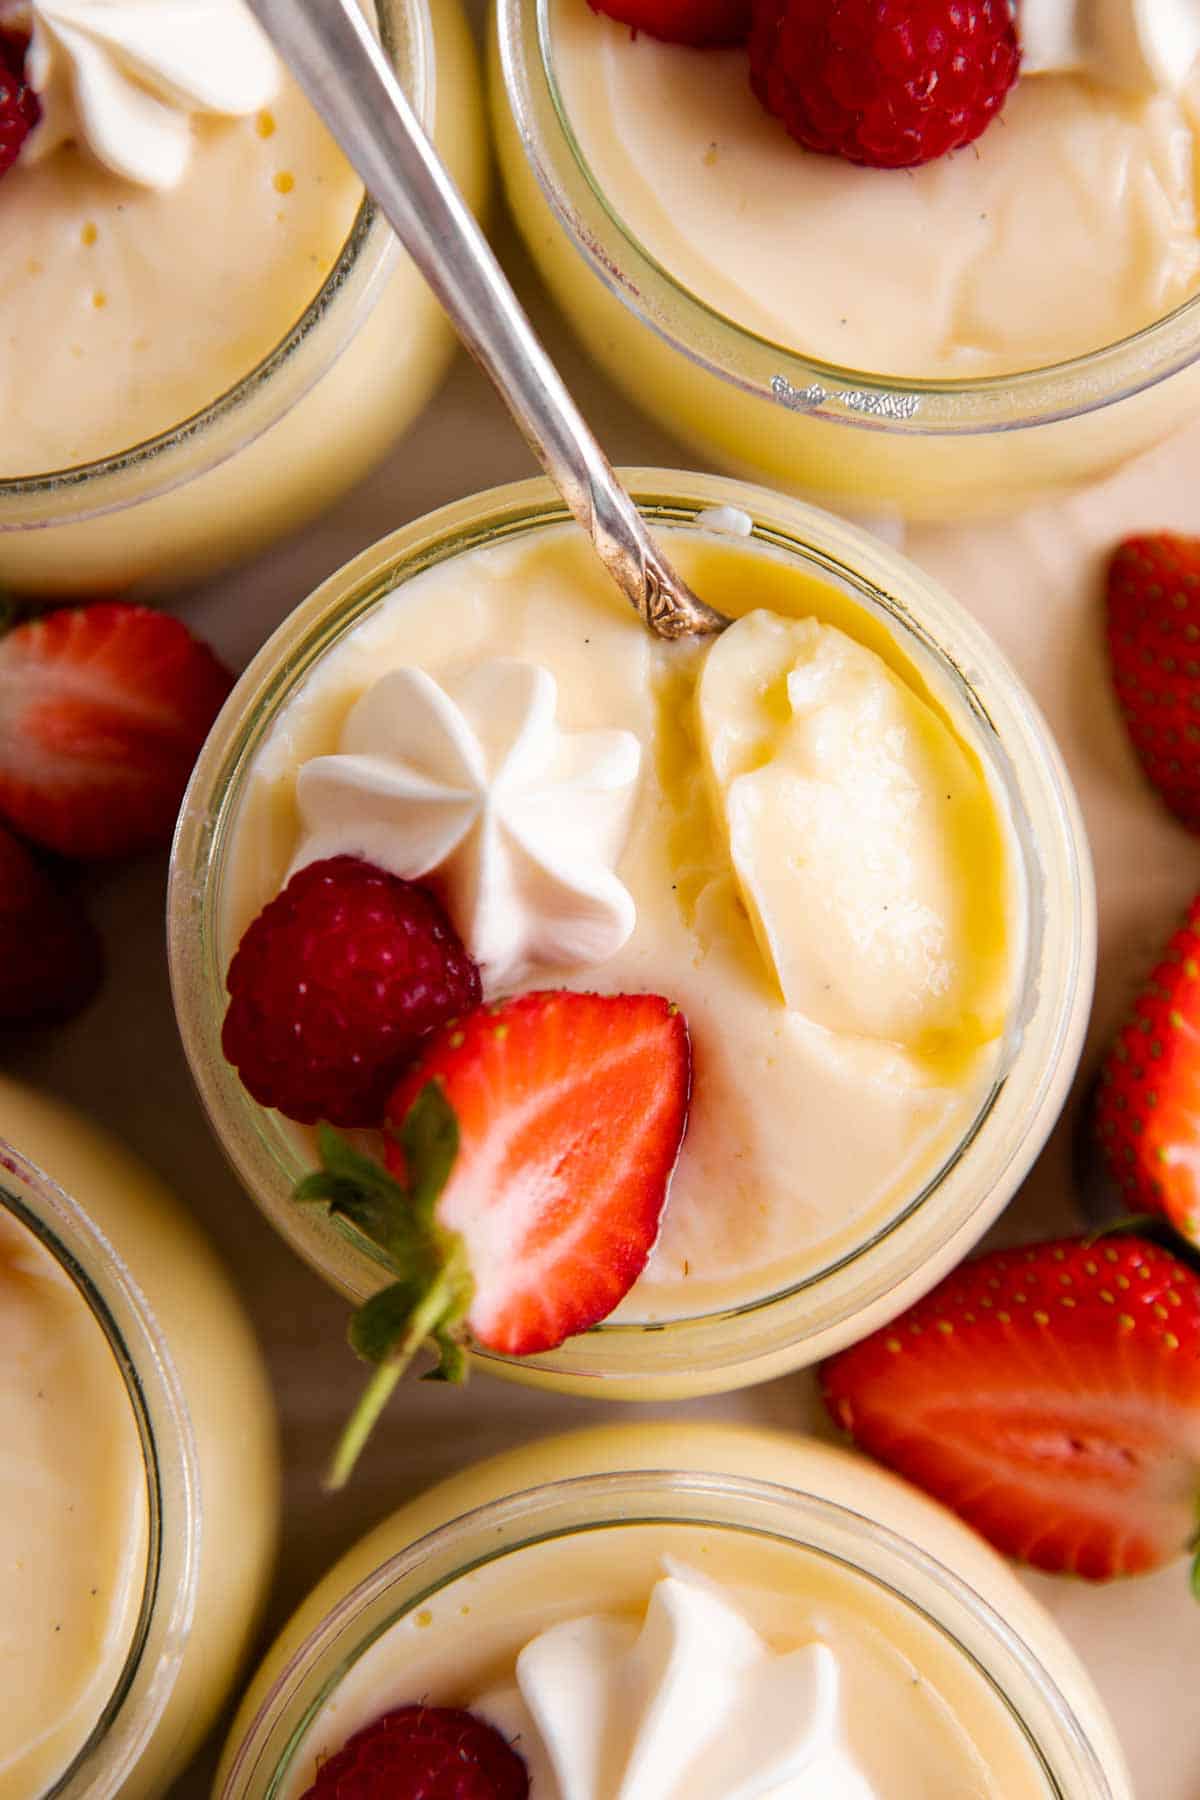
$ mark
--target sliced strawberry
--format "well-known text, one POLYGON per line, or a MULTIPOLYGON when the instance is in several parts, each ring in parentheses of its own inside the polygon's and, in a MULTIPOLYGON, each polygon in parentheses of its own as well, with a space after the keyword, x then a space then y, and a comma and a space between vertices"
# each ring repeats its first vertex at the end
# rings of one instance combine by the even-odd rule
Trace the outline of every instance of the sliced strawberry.
POLYGON ((823 1392, 833 1417, 867 1451, 957 1511, 1001 1551, 1041 1568, 1098 1580, 1148 1570, 1194 1547, 1200 1515, 1200 1279, 1179 1258, 1134 1235, 1097 1240, 1068 1240, 984 1256, 963 1266, 897 1321, 824 1365, 823 1392))
POLYGON ((436 1030, 389 1100, 388 1171, 354 1151, 327 1126, 318 1132, 323 1167, 295 1190, 299 1203, 322 1203, 368 1240, 394 1279, 353 1315, 351 1346, 378 1369, 341 1440, 331 1474, 332 1485, 344 1483, 393 1386, 423 1343, 436 1348, 439 1379, 461 1382, 466 1372, 463 1338, 513 1357, 549 1350, 608 1316, 641 1274, 655 1242, 687 1121, 692 1060, 686 1023, 676 1008, 658 996, 536 991, 436 1030))
POLYGON ((1103 1065, 1097 1091, 1094 1124, 1110 1171, 1121 1190, 1128 1211, 1164 1214, 1183 1235, 1200 1244, 1200 895, 1192 903, 1184 925, 1172 936, 1163 959, 1152 973, 1103 1065))
POLYGON ((523 1760, 491 1724, 464 1709, 417 1705, 396 1708, 356 1733, 341 1750, 324 1762, 302 1800, 527 1800, 531 1783, 523 1760))
POLYGON ((85 859, 121 856, 168 844, 193 762, 232 684, 232 676, 177 618, 121 602, 103 603, 54 611, 14 628, 0 642, 0 815, 28 838, 63 855, 85 859))
MULTIPOLYGON (((460 1152, 438 1208, 440 1223, 463 1236, 475 1286, 468 1322, 476 1342, 507 1355, 526 1355, 551 1349, 608 1316, 640 1275, 654 1245, 686 1123, 690 1086, 689 1038, 683 1016, 664 999, 650 995, 599 996, 566 992, 535 992, 478 1013, 434 1038, 418 1064, 401 1082, 389 1102, 388 1119, 400 1125, 428 1081, 439 1082, 458 1120, 460 1152)), ((388 1147, 389 1167, 404 1176, 404 1152, 393 1140, 388 1147)))
POLYGON ((56 888, 22 844, 0 827, 0 1024, 59 1023, 81 1010, 95 994, 102 975, 102 953, 98 937, 83 912, 56 888))
POLYGON ((1200 539, 1162 534, 1130 538, 1117 547, 1108 572, 1108 642, 1115 691, 1132 740, 1147 777, 1171 810, 1192 829, 1200 829, 1200 539))

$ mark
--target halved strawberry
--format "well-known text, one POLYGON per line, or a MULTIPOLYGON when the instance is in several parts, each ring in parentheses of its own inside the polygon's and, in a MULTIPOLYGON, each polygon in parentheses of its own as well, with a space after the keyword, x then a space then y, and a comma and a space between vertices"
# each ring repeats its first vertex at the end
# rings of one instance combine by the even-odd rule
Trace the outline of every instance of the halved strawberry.
POLYGON ((97 934, 83 912, 56 887, 21 843, 0 827, 0 1024, 58 1023, 76 1014, 92 999, 102 975, 102 952, 97 934))
POLYGON ((1152 973, 1106 1059, 1098 1083, 1094 1118, 1099 1141, 1110 1171, 1122 1193, 1127 1211, 1163 1214, 1186 1237, 1200 1244, 1200 895, 1192 903, 1183 926, 1172 936, 1163 958, 1152 973))
POLYGON ((529 993, 435 1031, 389 1101, 388 1172, 354 1152, 327 1127, 319 1134, 324 1168, 297 1189, 298 1200, 324 1202, 372 1242, 396 1278, 354 1315, 350 1341, 362 1357, 381 1366, 342 1442, 331 1478, 344 1481, 392 1386, 423 1342, 440 1351, 439 1377, 458 1381, 466 1374, 462 1338, 509 1356, 547 1351, 609 1316, 644 1268, 657 1236, 687 1120, 691 1071, 690 1043, 684 1017, 667 1000, 651 995, 600 996, 558 991, 529 993))
POLYGON ((0 816, 31 840, 64 855, 84 859, 116 857, 168 844, 196 755, 233 682, 230 674, 179 620, 159 612, 121 602, 103 602, 79 608, 57 610, 17 626, 0 640, 0 816))
POLYGON ((1115 550, 1108 572, 1108 644, 1116 694, 1134 746, 1146 774, 1169 808, 1191 829, 1200 829, 1200 538, 1159 534, 1128 538, 1115 550))
POLYGON ((954 1509, 1002 1551, 1041 1568, 1097 1580, 1149 1570, 1195 1547, 1200 1519, 1200 1278, 1175 1256, 1134 1234, 1099 1240, 1066 1240, 984 1256, 963 1266, 906 1314, 824 1366, 821 1383, 830 1412, 860 1446, 954 1509))

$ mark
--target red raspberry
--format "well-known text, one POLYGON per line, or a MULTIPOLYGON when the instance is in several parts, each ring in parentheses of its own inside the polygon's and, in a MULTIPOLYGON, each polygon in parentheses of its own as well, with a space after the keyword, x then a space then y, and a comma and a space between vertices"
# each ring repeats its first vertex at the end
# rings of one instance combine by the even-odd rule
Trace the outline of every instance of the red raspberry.
POLYGON ((323 1764, 303 1800, 527 1800, 531 1786, 524 1761, 493 1726, 465 1710, 412 1705, 391 1711, 352 1737, 343 1749, 323 1764))
POLYGON ((348 855, 310 864, 297 874, 246 930, 228 972, 229 1005, 222 1036, 223 1051, 256 1101, 301 1122, 366 1127, 380 1125, 390 1091, 430 1030, 480 1005, 480 975, 436 898, 425 889, 348 855))
POLYGON ((0 29, 0 178, 15 162, 25 140, 40 117, 40 105, 36 95, 24 82, 24 64, 28 40, 11 32, 0 29))
POLYGON ((753 0, 588 0, 594 10, 661 40, 694 47, 715 47, 739 44, 745 41, 751 26, 753 0))
POLYGON ((1018 74, 1020 51, 1009 0, 769 0, 754 0, 754 23, 750 38, 751 82, 757 97, 806 148, 877 168, 903 168, 933 160, 976 139, 1000 109, 1018 74))

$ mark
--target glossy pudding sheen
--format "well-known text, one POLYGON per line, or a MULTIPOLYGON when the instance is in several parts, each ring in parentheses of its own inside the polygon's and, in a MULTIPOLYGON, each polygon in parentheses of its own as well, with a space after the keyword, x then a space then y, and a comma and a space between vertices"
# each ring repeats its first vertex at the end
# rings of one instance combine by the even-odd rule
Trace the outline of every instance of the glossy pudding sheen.
POLYGON ((351 229, 363 193, 360 184, 293 82, 284 76, 271 106, 248 118, 191 121, 192 156, 180 186, 162 192, 121 178, 70 143, 37 164, 20 163, 0 180, 0 352, 0 478, 36 474, 107 457, 168 430, 205 407, 249 373, 286 336, 326 280, 351 229))
POLYGON ((517 1550, 453 1581, 391 1627, 350 1669, 317 1717, 281 1791, 284 1800, 301 1800, 321 1761, 384 1711, 416 1701, 468 1707, 501 1729, 527 1764, 532 1800, 721 1800, 735 1794, 767 1792, 789 1800, 1047 1800, 1052 1791, 1021 1728, 986 1679, 948 1638, 914 1608, 833 1557, 718 1527, 658 1524, 609 1527, 517 1550))
POLYGON ((568 126, 600 191, 628 234, 680 284, 735 323, 795 352, 843 367, 893 375, 956 380, 1038 368, 1115 343, 1167 314, 1200 288, 1200 204, 1197 191, 1200 73, 1179 93, 1128 94, 1076 74, 1042 74, 1021 78, 998 118, 970 148, 915 169, 883 172, 803 150, 752 95, 744 50, 697 51, 634 34, 577 0, 549 0, 552 67, 568 126))
MULTIPOLYGON (((708 645, 668 645, 652 637, 620 599, 582 538, 565 528, 468 552, 411 580, 327 653, 280 714, 256 755, 232 833, 224 878, 226 960, 252 917, 282 885, 302 840, 296 780, 305 762, 338 751, 349 712, 378 679, 407 664, 451 688, 498 657, 536 665, 553 676, 562 731, 630 733, 640 753, 631 817, 614 869, 637 914, 627 942, 586 966, 538 967, 516 985, 662 993, 681 1007, 692 1033, 695 1078, 690 1121, 655 1253, 617 1317, 648 1322, 722 1312, 786 1290, 861 1247, 920 1193, 967 1134, 997 1079, 1022 959, 1025 898, 1009 813, 958 699, 932 686, 878 621, 846 594, 734 535, 667 533, 671 554, 698 591, 728 612, 751 614, 708 645)), ((342 824, 339 850, 379 849, 352 817, 342 824)))
POLYGON ((79 1289, 37 1238, 6 1209, 0 1185, 0 1441, 4 1446, 4 1474, 0 1489, 0 1671, 5 1695, 0 1711, 0 1800, 22 1800, 48 1791, 84 1745, 115 1690, 135 1635, 146 1577, 148 1522, 145 1468, 138 1430, 122 1374, 100 1325, 79 1289))

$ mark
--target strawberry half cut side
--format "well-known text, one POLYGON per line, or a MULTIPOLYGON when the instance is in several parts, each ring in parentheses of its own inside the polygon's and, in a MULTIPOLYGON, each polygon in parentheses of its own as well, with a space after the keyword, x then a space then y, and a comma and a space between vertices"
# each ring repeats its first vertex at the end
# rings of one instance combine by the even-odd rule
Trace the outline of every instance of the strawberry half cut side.
POLYGON ((319 1133, 323 1168, 298 1186, 297 1201, 326 1205, 381 1253, 394 1279, 354 1314, 350 1343, 377 1370, 343 1437, 330 1478, 343 1484, 398 1378, 424 1343, 440 1358, 433 1377, 458 1383, 466 1374, 465 1340, 507 1357, 544 1353, 609 1316, 640 1276, 655 1245, 686 1126, 691 1084, 690 1042, 684 1018, 666 999, 652 995, 601 996, 558 991, 529 993, 436 1031, 389 1101, 388 1171, 354 1151, 327 1127, 319 1133))
POLYGON ((834 1419, 866 1451, 959 1513, 1001 1552, 1037 1567, 1099 1581, 1149 1570, 1196 1548, 1200 1506, 1200 1278, 1172 1254, 1131 1234, 1102 1240, 1067 1240, 985 1256, 964 1266, 889 1326, 829 1361, 822 1371, 823 1395, 834 1419))

